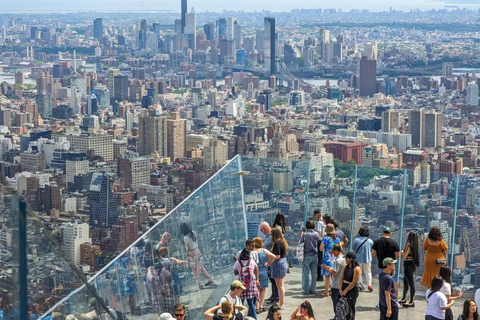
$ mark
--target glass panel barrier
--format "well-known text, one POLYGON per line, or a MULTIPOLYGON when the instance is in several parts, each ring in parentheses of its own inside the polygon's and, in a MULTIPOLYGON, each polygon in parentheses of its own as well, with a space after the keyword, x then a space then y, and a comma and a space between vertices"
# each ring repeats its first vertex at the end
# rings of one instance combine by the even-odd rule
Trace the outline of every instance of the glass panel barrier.
MULTIPOLYGON (((242 175, 240 157, 236 157, 193 193, 178 206, 112 261, 89 281, 110 311, 116 313, 119 318, 136 316, 145 319, 157 319, 162 312, 173 312, 175 303, 183 303, 187 308, 187 319, 202 319, 205 307, 216 304, 227 291, 234 278, 233 269, 233 257, 237 251, 244 247, 246 238, 242 188, 241 179, 242 175)), ((58 312, 72 314, 78 319, 86 318, 93 314, 106 312, 84 286, 83 286, 49 310, 49 315, 58 312)))
POLYGON ((295 249, 300 239, 300 234, 306 220, 312 213, 308 212, 308 202, 307 195, 310 177, 309 172, 310 161, 306 160, 297 160, 254 158, 242 157, 243 180, 245 195, 245 203, 247 219, 248 237, 252 238, 257 236, 264 237, 258 227, 264 220, 272 226, 277 213, 284 213, 288 227, 286 231, 285 236, 290 248, 288 257, 290 264, 299 264, 294 255, 295 249))

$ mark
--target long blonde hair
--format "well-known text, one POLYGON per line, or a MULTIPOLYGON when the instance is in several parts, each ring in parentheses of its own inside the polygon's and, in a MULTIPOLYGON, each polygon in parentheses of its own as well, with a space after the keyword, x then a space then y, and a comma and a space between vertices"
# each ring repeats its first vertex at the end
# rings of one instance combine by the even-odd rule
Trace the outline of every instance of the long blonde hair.
POLYGON ((288 251, 288 245, 281 231, 277 228, 273 228, 271 231, 272 239, 272 246, 271 251, 273 251, 273 247, 276 241, 282 241, 283 242, 285 247, 285 251, 288 251))
POLYGON ((225 301, 221 304, 221 309, 224 319, 228 320, 232 319, 234 311, 233 309, 233 305, 229 300, 225 301))

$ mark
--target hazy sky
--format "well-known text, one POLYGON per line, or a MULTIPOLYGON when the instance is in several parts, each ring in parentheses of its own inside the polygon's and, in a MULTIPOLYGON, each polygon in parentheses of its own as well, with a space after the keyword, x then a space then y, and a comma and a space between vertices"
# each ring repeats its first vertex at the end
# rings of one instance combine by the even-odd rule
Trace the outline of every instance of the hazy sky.
MULTIPOLYGON (((286 11, 299 8, 341 8, 344 10, 348 10, 352 8, 376 10, 387 10, 391 6, 398 10, 407 10, 413 8, 427 9, 434 8, 441 8, 445 5, 443 1, 417 0, 388 1, 380 0, 367 0, 363 1, 353 0, 344 0, 336 2, 321 0, 304 0, 288 1, 282 0, 278 1, 268 0, 243 0, 239 1, 223 0, 188 0, 189 11, 193 5, 196 11, 214 11, 233 10, 256 11, 268 10, 275 11, 286 11)), ((84 10, 99 11, 122 10, 169 10, 180 11, 180 0, 96 0, 83 0, 79 1, 63 0, 29 0, 13 1, 3 0, 0 11, 7 10, 23 10, 35 11, 39 10, 56 11, 84 10)), ((462 1, 473 3, 478 3, 478 0, 464 0, 462 1)))

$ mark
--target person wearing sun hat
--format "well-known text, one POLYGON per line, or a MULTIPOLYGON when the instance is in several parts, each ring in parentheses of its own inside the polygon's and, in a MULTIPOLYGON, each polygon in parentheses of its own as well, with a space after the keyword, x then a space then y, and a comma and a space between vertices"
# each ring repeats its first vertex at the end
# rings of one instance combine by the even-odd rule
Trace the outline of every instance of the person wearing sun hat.
POLYGON ((333 246, 340 244, 340 238, 336 237, 334 225, 330 223, 325 227, 325 235, 321 242, 320 249, 323 253, 322 270, 322 274, 325 279, 325 296, 328 297, 330 296, 330 284, 331 274, 327 270, 329 268, 333 268, 335 259, 335 257, 332 252, 333 246))

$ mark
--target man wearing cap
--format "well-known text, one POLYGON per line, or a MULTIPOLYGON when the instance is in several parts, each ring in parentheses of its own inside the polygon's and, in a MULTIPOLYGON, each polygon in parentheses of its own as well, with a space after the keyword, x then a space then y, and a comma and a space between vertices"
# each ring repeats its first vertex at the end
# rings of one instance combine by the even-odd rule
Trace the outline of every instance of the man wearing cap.
POLYGON ((383 269, 382 273, 379 276, 380 298, 379 300, 380 314, 380 320, 398 320, 398 312, 399 312, 394 280, 393 279, 392 275, 395 271, 395 267, 397 262, 398 261, 388 257, 382 261, 383 269))
MULTIPOLYGON (((224 296, 220 299, 219 304, 221 304, 225 301, 227 301, 231 302, 234 307, 234 313, 235 315, 238 311, 239 312, 235 306, 243 306, 240 296, 246 288, 241 281, 237 280, 234 280, 230 286, 230 291, 224 296)), ((219 310, 218 313, 221 314, 221 310, 219 310)))

